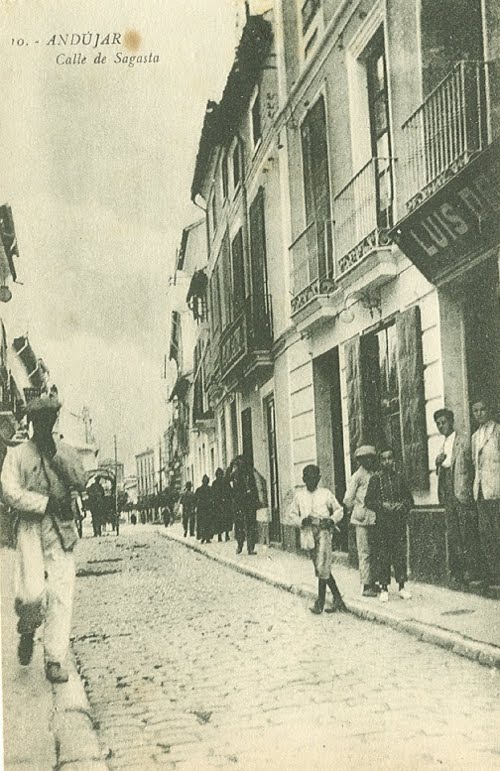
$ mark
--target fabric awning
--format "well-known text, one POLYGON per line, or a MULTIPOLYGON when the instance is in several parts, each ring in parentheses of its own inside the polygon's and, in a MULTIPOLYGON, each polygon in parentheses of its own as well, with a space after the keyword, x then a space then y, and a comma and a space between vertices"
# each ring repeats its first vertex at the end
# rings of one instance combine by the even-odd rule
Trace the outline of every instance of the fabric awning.
POLYGON ((169 398, 169 401, 173 401, 174 398, 179 398, 177 399, 183 400, 187 394, 190 386, 190 382, 188 378, 184 376, 181 376, 177 378, 169 398))

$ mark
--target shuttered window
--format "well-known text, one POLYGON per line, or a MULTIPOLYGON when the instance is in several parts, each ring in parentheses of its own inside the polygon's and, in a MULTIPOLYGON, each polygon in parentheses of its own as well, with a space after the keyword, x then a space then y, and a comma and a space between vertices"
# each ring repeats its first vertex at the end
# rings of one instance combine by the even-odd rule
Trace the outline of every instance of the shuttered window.
POLYGON ((236 314, 243 309, 245 298, 244 254, 242 229, 240 229, 233 240, 231 250, 233 298, 233 302, 236 314))
POLYGON ((268 289, 267 256, 264 198, 264 190, 260 188, 250 207, 250 243, 252 294, 252 311, 251 330, 256 346, 268 347, 271 336, 270 300, 268 289))

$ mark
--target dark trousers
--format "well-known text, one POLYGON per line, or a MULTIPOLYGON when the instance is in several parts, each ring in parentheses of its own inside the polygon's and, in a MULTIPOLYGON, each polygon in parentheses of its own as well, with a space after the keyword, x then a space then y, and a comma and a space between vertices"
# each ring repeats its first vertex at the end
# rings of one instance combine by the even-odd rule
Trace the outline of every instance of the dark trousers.
POLYGON ((247 549, 249 552, 254 550, 256 539, 256 510, 252 507, 241 507, 235 513, 235 537, 239 548, 242 548, 245 540, 247 541, 247 549))
POLYGON ((478 526, 481 549, 484 555, 485 566, 484 577, 490 584, 495 585, 500 584, 500 500, 484 500, 481 494, 477 503, 478 515, 478 526))
POLYGON ((190 535, 193 536, 195 535, 195 512, 191 511, 187 512, 183 511, 182 522, 185 534, 187 534, 188 530, 190 535))
POLYGON ((395 579, 398 584, 402 585, 407 581, 406 548, 406 519, 403 513, 396 512, 377 512, 377 523, 375 527, 376 557, 377 568, 376 572, 378 584, 387 588, 391 582, 391 567, 394 568, 395 579))
POLYGON ((479 538, 477 513, 473 503, 462 503, 454 494, 450 469, 441 469, 440 476, 440 482, 441 500, 445 508, 448 551, 448 564, 451 577, 458 581, 462 581, 466 578, 470 580, 474 580, 480 577, 479 560, 479 538))

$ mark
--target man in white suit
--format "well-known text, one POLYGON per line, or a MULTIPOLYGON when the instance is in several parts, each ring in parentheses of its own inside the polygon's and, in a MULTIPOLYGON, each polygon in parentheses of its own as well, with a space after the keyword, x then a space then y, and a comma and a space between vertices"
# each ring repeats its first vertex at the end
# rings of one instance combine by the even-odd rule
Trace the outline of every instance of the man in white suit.
POLYGON ((472 456, 475 472, 473 490, 478 512, 480 541, 486 559, 490 584, 500 584, 500 424, 493 419, 491 405, 485 400, 479 400, 472 405, 473 415, 479 426, 477 430, 472 437, 472 456))

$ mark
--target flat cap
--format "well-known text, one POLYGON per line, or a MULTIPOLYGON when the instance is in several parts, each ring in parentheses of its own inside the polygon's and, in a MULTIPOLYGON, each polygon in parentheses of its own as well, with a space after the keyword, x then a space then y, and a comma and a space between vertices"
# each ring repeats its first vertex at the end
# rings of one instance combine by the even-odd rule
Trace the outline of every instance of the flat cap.
POLYGON ((368 456, 375 456, 377 455, 375 447, 370 445, 362 445, 356 449, 355 454, 356 458, 368 456))

